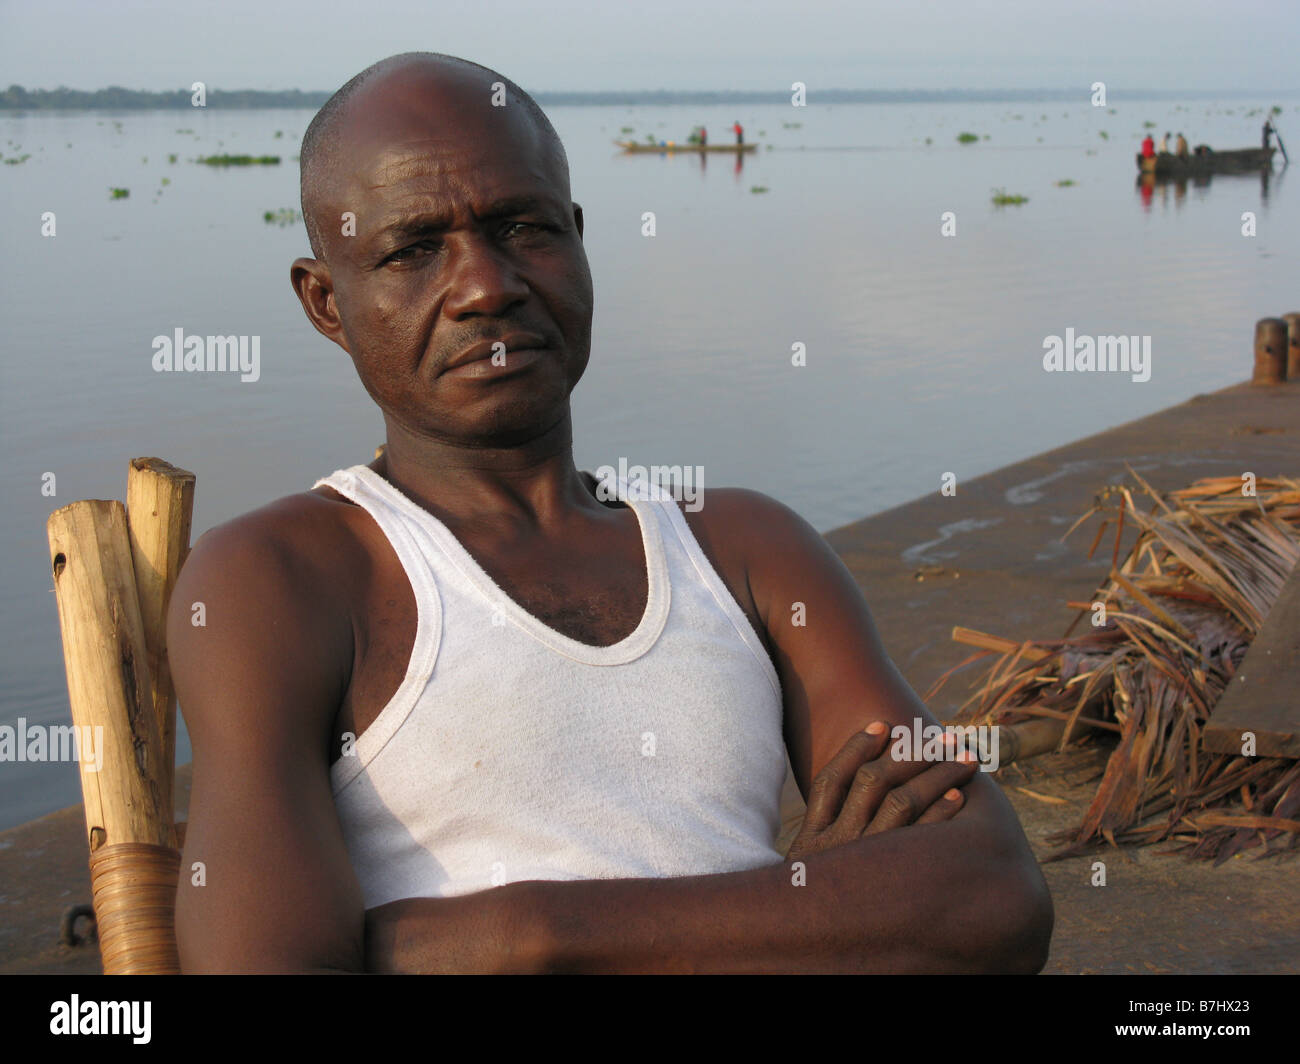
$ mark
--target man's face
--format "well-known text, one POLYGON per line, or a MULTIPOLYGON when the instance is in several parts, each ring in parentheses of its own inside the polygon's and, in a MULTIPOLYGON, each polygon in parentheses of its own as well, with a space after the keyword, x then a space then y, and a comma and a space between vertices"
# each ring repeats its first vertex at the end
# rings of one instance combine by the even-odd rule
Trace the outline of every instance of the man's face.
POLYGON ((355 102, 344 122, 338 176, 322 206, 320 221, 342 335, 336 338, 352 356, 363 385, 388 416, 417 434, 470 445, 511 446, 540 435, 568 415, 568 398, 588 361, 593 300, 591 278, 581 238, 581 211, 570 200, 566 173, 519 104, 491 107, 489 86, 479 82, 437 81, 414 75, 393 77, 355 102), (463 370, 448 367, 476 345, 489 350, 497 339, 507 343, 504 368, 483 360, 463 370), (341 235, 345 211, 356 213, 355 236, 341 235), (514 355, 516 346, 541 350, 514 355))

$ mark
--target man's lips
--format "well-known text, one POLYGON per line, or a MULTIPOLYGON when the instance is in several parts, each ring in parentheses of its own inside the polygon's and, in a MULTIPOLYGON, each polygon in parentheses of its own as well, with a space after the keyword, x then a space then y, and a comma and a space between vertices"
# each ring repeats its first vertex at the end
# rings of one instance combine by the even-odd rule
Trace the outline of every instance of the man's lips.
POLYGON ((495 361, 490 357, 474 360, 444 371, 442 376, 453 378, 493 379, 510 375, 522 370, 547 356, 551 352, 545 348, 526 348, 509 352, 495 361))
POLYGON ((498 338, 480 341, 448 361, 439 375, 468 376, 491 376, 518 368, 535 360, 548 348, 545 338, 537 334, 527 333, 515 333, 498 338), (493 355, 504 355, 495 359, 496 364, 504 361, 504 365, 494 364, 493 355))

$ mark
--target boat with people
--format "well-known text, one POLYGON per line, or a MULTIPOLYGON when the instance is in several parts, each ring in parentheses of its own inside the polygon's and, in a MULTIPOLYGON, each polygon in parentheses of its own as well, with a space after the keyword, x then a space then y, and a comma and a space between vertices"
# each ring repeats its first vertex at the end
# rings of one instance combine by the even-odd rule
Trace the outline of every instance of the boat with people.
POLYGON ((701 145, 697 143, 681 142, 665 142, 653 144, 647 142, 617 141, 613 142, 627 153, 635 154, 642 153, 688 153, 692 152, 729 153, 748 153, 756 150, 758 144, 752 143, 737 144, 731 143, 701 145))
POLYGON ((1204 145, 1199 145, 1193 153, 1182 156, 1167 152, 1162 152, 1152 156, 1136 155, 1139 172, 1153 174, 1158 177, 1176 177, 1228 173, 1248 173, 1271 167, 1274 149, 1259 148, 1222 151, 1215 151, 1204 145))

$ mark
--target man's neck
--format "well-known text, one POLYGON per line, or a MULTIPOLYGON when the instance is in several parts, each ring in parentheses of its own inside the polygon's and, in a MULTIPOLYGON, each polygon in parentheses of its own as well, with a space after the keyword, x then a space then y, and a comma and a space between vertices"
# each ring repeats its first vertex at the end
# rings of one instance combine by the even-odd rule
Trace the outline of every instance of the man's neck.
POLYGON ((412 433, 404 426, 388 421, 385 452, 369 466, 404 494, 448 525, 525 521, 544 527, 569 515, 576 509, 603 509, 573 462, 571 420, 567 417, 533 439, 511 447, 471 447, 412 433))

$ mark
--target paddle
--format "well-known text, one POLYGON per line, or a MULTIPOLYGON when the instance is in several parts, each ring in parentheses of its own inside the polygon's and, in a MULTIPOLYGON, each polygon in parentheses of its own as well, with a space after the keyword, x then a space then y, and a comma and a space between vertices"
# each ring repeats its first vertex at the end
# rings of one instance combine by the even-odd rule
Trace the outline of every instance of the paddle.
POLYGON ((1289 158, 1288 156, 1280 134, 1276 128, 1274 128, 1273 132, 1278 142, 1279 147, 1283 155, 1285 163, 1289 165, 1289 158))

